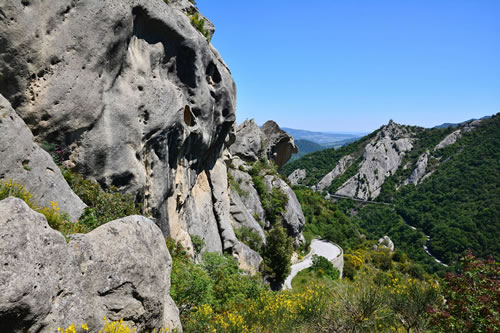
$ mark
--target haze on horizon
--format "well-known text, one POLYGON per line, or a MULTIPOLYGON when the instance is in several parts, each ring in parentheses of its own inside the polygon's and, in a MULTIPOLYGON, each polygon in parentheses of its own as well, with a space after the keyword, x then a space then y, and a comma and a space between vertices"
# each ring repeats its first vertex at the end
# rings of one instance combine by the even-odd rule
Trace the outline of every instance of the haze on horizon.
POLYGON ((318 0, 312 5, 303 2, 277 0, 271 1, 197 0, 198 8, 216 25, 216 32, 212 41, 233 73, 238 90, 237 122, 252 118, 260 125, 268 119, 275 120, 280 126, 315 131, 342 132, 370 132, 392 119, 398 123, 430 127, 448 122, 459 122, 500 112, 500 1, 491 0, 471 1, 392 1, 384 0, 376 1, 318 0))

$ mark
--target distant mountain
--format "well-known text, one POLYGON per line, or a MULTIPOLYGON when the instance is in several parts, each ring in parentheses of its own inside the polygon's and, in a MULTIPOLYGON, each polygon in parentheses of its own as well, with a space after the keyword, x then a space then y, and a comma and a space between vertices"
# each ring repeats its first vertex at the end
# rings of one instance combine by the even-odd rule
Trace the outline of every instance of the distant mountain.
MULTIPOLYGON (((438 125, 432 128, 440 129, 443 128, 447 128, 451 127, 454 128, 464 124, 478 119, 473 118, 463 122, 459 123, 444 123, 440 125, 438 125)), ((482 120, 491 118, 491 116, 485 116, 481 118, 478 120, 482 120)))
POLYGON ((295 143, 299 149, 299 152, 293 155, 292 156, 291 160, 294 160, 299 158, 309 153, 310 153, 324 149, 325 149, 325 147, 317 143, 307 140, 302 139, 301 139, 294 140, 295 143))
POLYGON ((332 147, 336 143, 347 140, 352 139, 360 138, 363 134, 353 133, 339 133, 319 132, 297 129, 287 128, 283 127, 282 129, 288 133, 296 140, 308 140, 326 147, 332 147))
POLYGON ((337 149, 327 149, 311 153, 284 166, 280 172, 296 184, 310 187, 324 194, 328 193, 337 198, 348 197, 369 206, 356 208, 358 223, 368 234, 387 235, 414 260, 424 265, 430 272, 441 267, 427 254, 431 253, 446 264, 452 264, 467 248, 483 258, 491 255, 500 259, 500 150, 500 114, 452 127, 426 129, 421 127, 400 125, 392 122, 355 142, 337 149), (406 223, 417 229, 407 228, 406 223))

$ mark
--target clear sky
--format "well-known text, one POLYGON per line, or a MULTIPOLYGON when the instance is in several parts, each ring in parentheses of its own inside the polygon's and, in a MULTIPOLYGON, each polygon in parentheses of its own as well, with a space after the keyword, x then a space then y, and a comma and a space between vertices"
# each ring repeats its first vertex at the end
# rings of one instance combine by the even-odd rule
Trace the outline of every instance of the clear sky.
POLYGON ((237 119, 239 123, 248 118, 253 118, 260 124, 271 118, 284 127, 324 131, 369 132, 392 119, 399 123, 429 127, 446 122, 457 122, 500 112, 500 0, 318 0, 314 1, 274 0, 197 0, 199 10, 215 24, 216 32, 212 41, 232 71, 238 90, 237 119))

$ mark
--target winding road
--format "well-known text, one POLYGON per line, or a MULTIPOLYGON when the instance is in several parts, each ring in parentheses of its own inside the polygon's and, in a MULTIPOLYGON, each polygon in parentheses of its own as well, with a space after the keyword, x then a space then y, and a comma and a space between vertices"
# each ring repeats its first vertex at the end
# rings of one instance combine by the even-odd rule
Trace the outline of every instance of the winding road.
POLYGON ((291 273, 284 282, 283 289, 292 289, 291 283, 294 277, 302 270, 312 266, 312 256, 315 254, 326 258, 331 261, 337 257, 341 254, 341 250, 338 246, 328 242, 316 239, 311 241, 311 251, 304 257, 302 261, 298 263, 291 266, 291 273))

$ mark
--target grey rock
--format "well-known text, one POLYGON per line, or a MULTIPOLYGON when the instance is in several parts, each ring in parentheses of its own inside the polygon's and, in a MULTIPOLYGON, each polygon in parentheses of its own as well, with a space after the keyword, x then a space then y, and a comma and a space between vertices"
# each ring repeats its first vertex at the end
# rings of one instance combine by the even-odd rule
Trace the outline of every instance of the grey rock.
POLYGON ((390 250, 390 251, 394 251, 395 247, 393 242, 388 236, 384 236, 378 240, 378 244, 381 246, 384 246, 390 250))
POLYGON ((264 182, 269 192, 274 188, 279 190, 286 194, 288 200, 285 208, 285 212, 283 218, 283 225, 287 230, 289 235, 294 238, 294 246, 297 247, 305 241, 302 233, 305 223, 305 218, 302 211, 301 206, 295 194, 288 184, 278 177, 271 175, 264 176, 264 182))
POLYGON ((69 147, 76 171, 106 187, 113 185, 143 201, 145 214, 153 216, 165 235, 180 241, 192 255, 190 232, 207 234, 207 246, 212 250, 220 250, 224 241, 218 233, 218 222, 212 205, 222 202, 220 198, 213 199, 208 174, 219 158, 235 118, 236 89, 229 70, 214 47, 194 28, 185 12, 190 5, 186 0, 171 0, 168 6, 163 0, 91 0, 85 1, 55 0, 49 2, 5 0, 2 4, 2 14, 10 20, 0 20, 0 33, 2 40, 0 55, 0 91, 12 104, 15 110, 30 128, 38 141, 48 140, 69 147), (201 198, 200 191, 206 191, 201 202, 196 202, 193 190, 201 198), (206 219, 197 226, 199 218, 206 219))
POLYGON ((425 153, 420 156, 416 164, 415 168, 412 172, 409 177, 404 183, 405 185, 410 184, 417 185, 423 178, 426 174, 426 171, 430 154, 431 153, 427 150, 425 153))
POLYGON ((248 272, 253 275, 257 273, 263 260, 259 254, 243 243, 238 241, 232 249, 232 254, 238 262, 240 268, 248 272))
POLYGON ((46 140, 71 147, 71 158, 78 172, 106 186, 116 185, 123 192, 132 194, 144 202, 145 214, 151 214, 166 235, 174 236, 189 246, 189 238, 184 205, 199 175, 211 169, 221 153, 225 139, 235 119, 236 89, 229 70, 217 52, 191 24, 189 19, 184 13, 160 0, 92 0, 84 1, 56 0, 48 2, 5 0, 1 12, 10 20, 0 20, 2 43, 0 58, 0 92, 9 100, 39 141, 46 140))
POLYGON ((450 145, 454 144, 457 140, 457 139, 461 137, 461 131, 462 130, 458 129, 444 138, 434 149, 434 151, 442 149, 450 145))
POLYGON ((245 120, 241 125, 236 128, 235 133, 236 137, 235 141, 229 148, 232 154, 237 156, 241 158, 245 161, 252 162, 257 160, 262 157, 263 150, 261 138, 261 133, 260 129, 253 119, 249 120, 245 120))
POLYGON ((240 229, 241 227, 245 227, 251 229, 259 235, 265 244, 266 238, 262 226, 258 223, 245 206, 242 201, 239 195, 235 191, 231 191, 230 196, 231 204, 230 211, 234 229, 240 229))
POLYGON ((298 148, 295 144, 292 136, 280 129, 280 128, 276 122, 270 120, 263 124, 261 128, 261 132, 263 133, 263 138, 265 150, 268 159, 274 161, 279 170, 290 158, 294 154, 298 152, 298 148))
POLYGON ((267 121, 260 129, 253 119, 249 120, 245 120, 241 125, 236 128, 236 138, 235 142, 230 148, 231 153, 239 157, 247 162, 253 162, 264 158, 274 162, 280 168, 290 159, 291 155, 298 152, 298 149, 294 142, 293 138, 279 127, 274 121, 267 121))
POLYGON ((42 215, 31 210, 22 200, 9 198, 0 202, 0 240, 0 260, 2 267, 0 274, 0 331, 5 332, 54 332, 58 326, 67 327, 73 323, 78 324, 87 323, 91 331, 101 330, 104 316, 112 320, 125 319, 127 324, 133 324, 140 332, 164 327, 181 329, 178 311, 169 295, 171 260, 161 231, 152 221, 141 216, 132 216, 110 222, 85 235, 79 234, 72 235, 68 244, 60 233, 50 228, 42 215))
POLYGON ((33 142, 33 136, 29 129, 23 121, 15 112, 8 101, 0 94, 0 181, 12 180, 17 183, 22 184, 32 195, 37 204, 41 206, 50 207, 50 201, 57 202, 61 210, 69 214, 73 221, 78 219, 86 205, 74 194, 49 154, 33 142))
POLYGON ((354 156, 348 155, 341 158, 338 162, 334 169, 327 174, 320 180, 316 186, 316 191, 322 191, 328 188, 336 178, 344 173, 352 164, 354 160, 354 156))
POLYGON ((230 169, 229 171, 235 181, 239 183, 240 187, 245 194, 240 197, 244 205, 252 216, 257 219, 262 223, 266 222, 265 221, 265 215, 260 198, 253 184, 251 176, 247 173, 240 170, 230 169))
POLYGON ((375 199, 380 193, 385 178, 395 173, 399 167, 406 152, 410 151, 413 147, 413 140, 412 133, 402 126, 390 121, 388 125, 384 126, 379 132, 365 147, 362 161, 359 172, 343 184, 336 194, 359 198, 364 200, 375 199))
POLYGON ((304 169, 296 169, 298 170, 294 170, 288 177, 289 182, 290 180, 291 185, 296 185, 300 184, 302 180, 306 178, 307 174, 306 170, 304 169))

